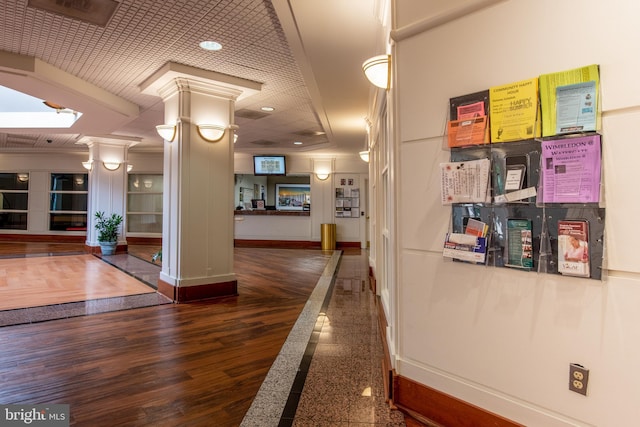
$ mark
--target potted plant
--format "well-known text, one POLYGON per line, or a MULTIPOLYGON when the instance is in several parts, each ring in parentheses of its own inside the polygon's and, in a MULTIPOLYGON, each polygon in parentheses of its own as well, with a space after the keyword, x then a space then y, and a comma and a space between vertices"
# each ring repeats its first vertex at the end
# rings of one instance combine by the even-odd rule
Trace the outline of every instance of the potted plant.
POLYGON ((96 222, 95 227, 98 232, 98 236, 97 240, 100 245, 102 254, 105 255, 113 255, 116 251, 118 232, 118 228, 124 219, 120 214, 112 213, 109 217, 102 211, 96 211, 95 216, 96 222))

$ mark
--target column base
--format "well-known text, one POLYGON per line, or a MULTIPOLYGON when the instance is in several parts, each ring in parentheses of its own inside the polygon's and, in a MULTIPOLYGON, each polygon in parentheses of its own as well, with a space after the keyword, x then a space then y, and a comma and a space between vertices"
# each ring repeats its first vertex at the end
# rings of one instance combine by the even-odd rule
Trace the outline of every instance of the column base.
POLYGON ((237 280, 194 286, 188 286, 176 287, 158 278, 158 292, 178 303, 203 300, 222 297, 238 295, 237 284, 237 280))

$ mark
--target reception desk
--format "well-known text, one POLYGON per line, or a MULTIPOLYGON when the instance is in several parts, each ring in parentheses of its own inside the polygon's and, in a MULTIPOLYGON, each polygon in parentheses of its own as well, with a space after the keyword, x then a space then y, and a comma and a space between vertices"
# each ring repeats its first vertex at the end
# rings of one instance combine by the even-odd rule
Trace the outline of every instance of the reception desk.
POLYGON ((309 248, 314 247, 319 247, 319 242, 312 239, 312 223, 309 211, 287 211, 265 210, 235 210, 234 215, 235 223, 234 236, 236 246, 283 247, 309 248))
POLYGON ((310 217, 310 211, 278 210, 255 210, 235 210, 234 213, 235 216, 242 216, 246 215, 251 216, 287 216, 310 217))

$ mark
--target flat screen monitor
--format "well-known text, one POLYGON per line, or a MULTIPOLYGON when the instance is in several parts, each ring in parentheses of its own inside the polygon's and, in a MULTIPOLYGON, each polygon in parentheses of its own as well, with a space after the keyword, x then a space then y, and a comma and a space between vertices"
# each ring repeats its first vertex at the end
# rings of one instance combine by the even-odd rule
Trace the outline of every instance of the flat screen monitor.
POLYGON ((259 176, 271 175, 282 176, 286 175, 286 164, 284 155, 271 155, 269 156, 254 156, 254 175, 259 176))

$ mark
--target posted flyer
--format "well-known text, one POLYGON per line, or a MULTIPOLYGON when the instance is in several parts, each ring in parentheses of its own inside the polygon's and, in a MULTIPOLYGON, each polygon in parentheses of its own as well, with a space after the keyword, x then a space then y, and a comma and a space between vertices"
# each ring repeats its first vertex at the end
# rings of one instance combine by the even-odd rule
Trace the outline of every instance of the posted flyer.
POLYGON ((537 197, 542 197, 542 203, 598 203, 600 198, 601 168, 601 139, 599 134, 589 136, 543 141, 541 145, 542 150, 541 159, 541 187, 537 197))

